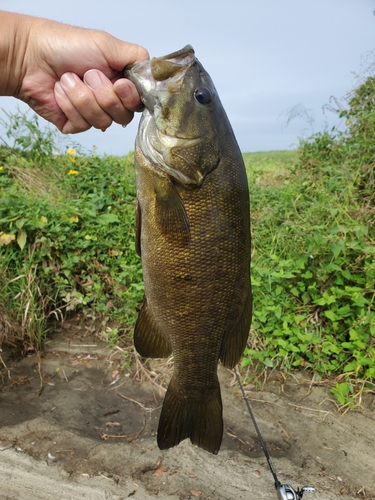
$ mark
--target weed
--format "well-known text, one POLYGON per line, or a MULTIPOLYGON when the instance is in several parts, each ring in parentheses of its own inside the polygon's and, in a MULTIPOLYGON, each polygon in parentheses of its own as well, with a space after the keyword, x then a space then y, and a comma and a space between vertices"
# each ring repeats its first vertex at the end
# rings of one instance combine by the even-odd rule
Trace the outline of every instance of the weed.
MULTIPOLYGON (((349 96, 347 109, 337 109, 338 115, 348 123, 344 132, 335 128, 314 135, 302 141, 297 151, 244 154, 250 184, 252 231, 252 281, 254 296, 254 316, 250 338, 242 363, 263 372, 265 368, 286 370, 303 369, 314 371, 316 378, 336 377, 332 391, 339 403, 347 408, 356 406, 364 392, 373 391, 375 375, 375 193, 374 187, 375 141, 375 78, 370 76, 349 96)), ((134 322, 143 293, 141 265, 134 248, 135 191, 132 155, 122 158, 114 157, 82 156, 75 147, 57 155, 54 135, 40 129, 35 118, 8 116, 10 136, 14 136, 17 148, 0 147, 0 277, 5 285, 0 296, 1 330, 9 343, 21 341, 26 349, 39 346, 47 334, 47 319, 53 315, 60 318, 69 311, 81 309, 88 315, 115 320, 117 325, 107 327, 107 339, 117 347, 120 329, 126 335, 134 322)))
POLYGON ((253 336, 263 339, 261 350, 252 341, 242 361, 244 367, 255 360, 260 368, 266 367, 288 370, 301 367, 311 369, 321 377, 338 376, 344 377, 331 390, 341 404, 354 405, 356 380, 372 380, 375 375, 375 224, 374 190, 375 126, 374 113, 375 79, 371 77, 361 84, 348 99, 348 110, 337 110, 339 116, 347 119, 347 130, 341 133, 335 129, 317 134, 301 142, 297 159, 290 153, 290 163, 274 169, 269 166, 260 171, 250 155, 245 156, 249 174, 252 203, 253 245, 252 274, 254 306, 253 336))
POLYGON ((55 149, 55 144, 46 144, 53 139, 48 135, 40 138, 45 147, 37 154, 26 147, 18 150, 5 147, 0 148, 0 189, 2 202, 0 208, 0 271, 6 284, 0 298, 0 306, 6 309, 12 318, 17 317, 15 338, 27 346, 40 346, 46 334, 48 319, 52 314, 59 318, 67 312, 82 309, 92 316, 111 317, 114 321, 134 324, 138 305, 141 301, 143 288, 140 262, 134 251, 135 189, 132 156, 122 158, 93 156, 87 157, 79 155, 74 149, 68 149, 67 154, 51 155, 50 151, 55 149), (29 322, 28 339, 23 319, 27 308, 29 318, 33 317, 33 326, 29 322))

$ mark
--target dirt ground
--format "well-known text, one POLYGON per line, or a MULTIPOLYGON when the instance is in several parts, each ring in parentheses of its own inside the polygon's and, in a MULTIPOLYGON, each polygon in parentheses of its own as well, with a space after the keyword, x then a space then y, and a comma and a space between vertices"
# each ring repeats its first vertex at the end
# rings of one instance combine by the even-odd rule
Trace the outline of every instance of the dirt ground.
MULTIPOLYGON (((277 499, 272 477, 238 387, 233 385, 233 372, 219 368, 224 408, 225 431, 221 451, 215 456, 195 447, 187 440, 171 450, 159 451, 155 437, 163 394, 158 386, 162 364, 150 372, 140 369, 139 363, 129 372, 123 368, 123 357, 119 351, 83 333, 77 336, 77 329, 67 322, 64 329, 49 342, 40 362, 35 354, 18 361, 11 358, 7 352, 0 353, 0 500, 92 500, 148 499, 183 500, 196 498, 203 500, 277 499)), ((305 493, 303 499, 316 498, 320 500, 363 498, 375 499, 375 397, 368 394, 361 410, 352 411, 343 416, 338 412, 327 388, 313 385, 307 375, 290 376, 286 381, 276 373, 259 392, 248 386, 248 395, 280 481, 291 485, 295 488, 310 484, 316 488, 315 494, 305 493)))

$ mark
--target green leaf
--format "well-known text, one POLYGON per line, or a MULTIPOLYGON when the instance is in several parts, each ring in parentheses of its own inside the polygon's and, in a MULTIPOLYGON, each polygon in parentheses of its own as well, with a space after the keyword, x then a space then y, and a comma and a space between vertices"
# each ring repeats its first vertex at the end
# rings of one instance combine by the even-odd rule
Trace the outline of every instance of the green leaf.
POLYGON ((349 335, 351 340, 354 341, 359 339, 359 336, 356 330, 352 329, 349 330, 349 335))
POLYGON ((344 317, 349 316, 353 312, 349 304, 346 304, 346 305, 336 310, 337 314, 340 316, 344 317))
POLYGON ((102 214, 97 217, 97 221, 102 224, 108 224, 112 223, 119 222, 119 219, 117 215, 112 213, 104 213, 106 214, 102 214))
POLYGON ((336 243, 331 245, 332 251, 334 255, 335 258, 337 258, 344 249, 345 247, 345 242, 342 240, 340 240, 336 243))
POLYGON ((280 295, 283 290, 283 289, 284 288, 279 285, 277 285, 275 291, 275 293, 277 296, 280 295))
POLYGON ((311 271, 307 270, 305 273, 301 274, 302 277, 306 279, 309 279, 313 277, 313 273, 312 275, 311 271))
POLYGON ((274 313, 277 318, 280 319, 282 314, 282 309, 280 305, 278 305, 275 309, 274 313))
POLYGON ((27 240, 27 234, 25 230, 22 229, 18 231, 17 240, 17 242, 21 250, 23 250, 27 240))
POLYGON ((22 228, 27 221, 27 219, 23 218, 17 220, 16 219, 15 224, 18 229, 22 229, 22 228))
POLYGON ((271 358, 268 358, 264 359, 264 362, 265 366, 270 367, 268 368, 272 368, 274 367, 274 363, 271 358))

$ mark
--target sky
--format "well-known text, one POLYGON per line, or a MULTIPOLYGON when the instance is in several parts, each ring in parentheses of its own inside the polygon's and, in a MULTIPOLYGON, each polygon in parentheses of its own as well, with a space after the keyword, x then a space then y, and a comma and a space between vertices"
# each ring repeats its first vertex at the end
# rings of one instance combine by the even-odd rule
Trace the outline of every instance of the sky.
MULTIPOLYGON (((104 30, 121 39, 145 46, 152 57, 165 55, 190 44, 194 47, 197 57, 211 76, 243 152, 263 151, 296 148, 300 138, 340 123, 338 117, 324 107, 333 96, 340 99, 356 87, 356 77, 375 56, 375 0, 120 0, 65 0, 61 2, 45 0, 1 0, 0 9, 38 16, 78 26, 104 30), (306 111, 314 122, 298 117, 287 123, 292 108, 306 111)), ((133 150, 140 114, 126 129, 114 123, 105 133, 93 129, 67 138, 64 143, 79 142, 87 152, 95 146, 99 154, 123 155, 133 150)), ((0 109, 15 112, 18 105, 23 111, 29 108, 23 103, 11 97, 0 97, 0 109)), ((6 137, 0 128, 0 136, 6 137)))

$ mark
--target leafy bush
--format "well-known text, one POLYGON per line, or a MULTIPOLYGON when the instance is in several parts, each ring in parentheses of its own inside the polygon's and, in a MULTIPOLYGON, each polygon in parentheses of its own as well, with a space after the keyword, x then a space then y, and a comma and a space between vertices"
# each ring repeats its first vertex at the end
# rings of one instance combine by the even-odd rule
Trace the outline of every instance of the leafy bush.
MULTIPOLYGON (((338 115, 347 122, 345 131, 334 128, 301 141, 298 151, 244 154, 250 182, 252 229, 252 278, 254 297, 254 318, 249 343, 242 361, 243 366, 287 370, 305 368, 315 372, 315 380, 332 376, 336 381, 332 391, 339 403, 353 407, 363 390, 372 389, 375 376, 375 219, 374 174, 375 150, 375 77, 369 77, 349 96, 347 109, 336 109, 338 115)), ((68 311, 83 309, 86 314, 117 320, 127 331, 134 322, 143 291, 141 264, 134 251, 134 204, 135 192, 132 154, 124 158, 79 155, 72 149, 56 156, 55 135, 40 129, 37 117, 31 120, 15 115, 10 117, 9 136, 16 139, 16 148, 0 147, 0 278, 4 284, 0 299, 0 331, 9 343, 21 341, 26 349, 40 345, 46 335, 49 316, 60 317, 68 311)))
POLYGON ((374 116, 375 78, 370 77, 352 93, 348 100, 348 110, 337 110, 338 114, 346 119, 347 127, 344 133, 334 129, 317 134, 301 142, 297 157, 280 182, 265 183, 260 190, 256 169, 248 162, 252 198, 253 250, 252 276, 254 296, 253 340, 246 352, 242 364, 246 366, 256 359, 260 366, 289 368, 302 367, 313 369, 318 376, 347 374, 345 380, 332 389, 340 402, 354 403, 351 377, 369 384, 375 376, 375 256, 374 198, 375 122, 374 116))
MULTIPOLYGON (((128 329, 135 319, 136 307, 141 300, 143 287, 140 262, 134 250, 135 189, 132 156, 121 158, 115 157, 79 156, 74 149, 69 149, 66 154, 52 156, 49 151, 55 150, 55 144, 46 145, 52 139, 47 133, 40 141, 46 146, 38 149, 39 153, 22 147, 25 142, 19 142, 20 149, 0 148, 0 191, 2 202, 0 206, 0 272, 6 285, 0 297, 0 305, 15 325, 16 336, 28 349, 40 345, 46 333, 48 318, 52 315, 60 317, 67 311, 85 308, 91 315, 106 316, 126 324, 128 329), (32 323, 36 326, 32 329, 29 321, 23 321, 25 317, 32 317, 32 310, 35 317, 32 323)), ((38 127, 37 117, 31 124, 38 127)))

